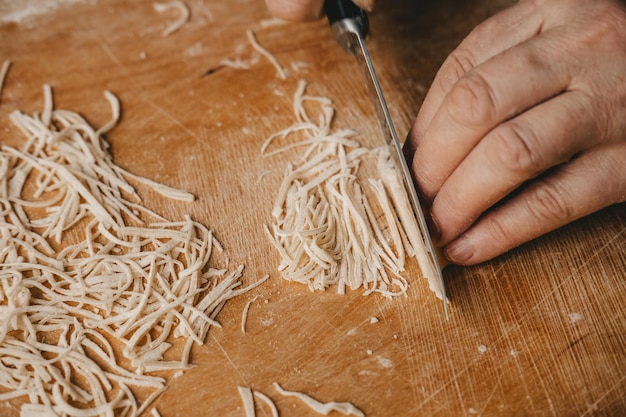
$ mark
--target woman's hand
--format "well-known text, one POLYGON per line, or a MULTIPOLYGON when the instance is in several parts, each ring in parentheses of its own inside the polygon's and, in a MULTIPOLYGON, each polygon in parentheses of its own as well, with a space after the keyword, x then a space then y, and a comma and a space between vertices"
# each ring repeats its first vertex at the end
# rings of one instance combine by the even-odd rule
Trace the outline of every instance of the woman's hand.
POLYGON ((436 76, 405 144, 405 151, 420 191, 431 205, 431 215, 437 243, 446 246, 445 253, 452 262, 469 265, 490 259, 516 246, 614 203, 626 201, 626 4, 617 0, 524 0, 479 25, 446 60, 436 76))

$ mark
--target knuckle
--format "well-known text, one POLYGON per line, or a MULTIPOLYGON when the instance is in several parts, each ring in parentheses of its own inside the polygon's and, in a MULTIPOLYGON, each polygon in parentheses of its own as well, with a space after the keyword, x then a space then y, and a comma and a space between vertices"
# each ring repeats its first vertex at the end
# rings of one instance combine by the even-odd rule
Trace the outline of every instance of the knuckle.
POLYGON ((626 169, 624 169, 624 161, 626 161, 626 141, 621 146, 621 155, 619 151, 612 153, 613 160, 610 165, 611 169, 611 178, 609 181, 614 191, 610 193, 614 198, 613 203, 619 203, 626 202, 626 169))
POLYGON ((432 201, 435 197, 436 192, 439 187, 439 182, 432 177, 428 172, 421 170, 415 170, 415 183, 417 187, 418 192, 428 201, 432 201))
POLYGON ((458 123, 470 127, 481 127, 490 126, 496 118, 496 104, 495 95, 489 83, 480 73, 474 71, 461 78, 449 94, 449 105, 448 110, 452 119, 458 123))
POLYGON ((572 208, 568 205, 561 189, 548 181, 541 180, 537 185, 532 193, 531 192, 526 201, 528 209, 532 216, 538 220, 556 224, 563 224, 572 217, 572 208))
POLYGON ((467 213, 463 206, 456 198, 460 194, 452 190, 452 192, 442 192, 438 194, 435 201, 436 205, 433 205, 433 210, 436 209, 440 213, 438 217, 444 219, 451 224, 459 225, 464 228, 468 227, 472 223, 471 219, 467 219, 467 213))
POLYGON ((418 154, 416 153, 412 163, 412 172, 413 170, 415 184, 420 194, 425 197, 428 201, 432 201, 437 191, 441 185, 441 181, 436 176, 432 169, 426 166, 426 164, 420 162, 421 160, 418 154))
POLYGON ((472 52, 468 49, 460 46, 450 54, 442 66, 439 74, 438 75, 439 85, 442 91, 446 93, 450 91, 453 87, 463 76, 474 68, 476 61, 472 52))
POLYGON ((592 85, 588 85, 589 91, 581 90, 572 98, 579 120, 586 120, 585 128, 589 137, 594 138, 594 143, 600 144, 603 142, 611 141, 613 134, 615 121, 613 120, 614 112, 612 111, 613 105, 608 94, 592 85))
POLYGON ((626 161, 626 140, 621 144, 617 144, 595 150, 599 163, 594 165, 605 167, 601 173, 596 170, 600 176, 598 181, 603 187, 597 187, 596 193, 601 194, 594 196, 596 201, 603 201, 605 205, 620 203, 626 201, 626 169, 624 169, 624 161, 626 161))
POLYGON ((512 172, 518 176, 523 176, 525 179, 533 177, 541 172, 545 166, 541 152, 537 148, 538 141, 532 127, 528 125, 521 125, 513 121, 500 126, 495 132, 497 146, 491 146, 486 148, 487 156, 491 164, 500 172, 512 172))
POLYGON ((455 74, 459 79, 463 75, 471 70, 476 64, 476 59, 473 54, 471 50, 462 46, 460 46, 450 54, 449 58, 449 65, 456 70, 455 74))
POLYGON ((452 186, 447 183, 445 191, 443 188, 436 196, 431 207, 431 215, 438 220, 438 224, 441 228, 442 240, 447 242, 456 237, 471 227, 480 215, 473 206, 472 202, 467 200, 463 193, 458 192, 460 186, 452 186))
POLYGON ((487 237, 488 235, 489 240, 493 246, 501 248, 510 248, 519 238, 519 233, 516 233, 507 226, 506 219, 499 216, 490 216, 489 220, 486 223, 487 237))

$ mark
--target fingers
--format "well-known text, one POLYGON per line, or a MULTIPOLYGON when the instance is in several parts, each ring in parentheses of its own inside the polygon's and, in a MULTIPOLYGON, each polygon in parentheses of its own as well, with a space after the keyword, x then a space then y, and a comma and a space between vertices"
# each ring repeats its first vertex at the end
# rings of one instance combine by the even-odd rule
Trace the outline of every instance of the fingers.
POLYGON ((572 79, 566 65, 555 65, 553 56, 545 51, 555 49, 553 38, 548 33, 516 46, 496 56, 468 73, 456 83, 443 100, 441 105, 421 139, 412 164, 418 186, 427 199, 432 199, 450 175, 483 137, 499 124, 544 101, 562 92, 572 79))
POLYGON ((290 21, 305 21, 314 20, 320 18, 322 14, 323 2, 325 0, 266 0, 267 7, 272 15, 278 18, 290 21))
POLYGON ((531 2, 521 2, 487 20, 475 28, 463 41, 455 51, 450 54, 438 72, 426 96, 416 121, 408 135, 405 145, 405 154, 410 167, 417 146, 446 95, 463 76, 477 66, 506 50, 534 36, 541 30, 543 23, 541 14, 537 12, 531 2))
POLYGON ((441 226, 439 240, 439 244, 445 244, 460 235, 486 210, 528 180, 553 167, 569 160, 572 156, 597 145, 600 137, 594 117, 580 117, 593 111, 587 96, 578 92, 567 92, 543 103, 500 125, 487 134, 463 160, 447 179, 431 205, 431 213, 434 223, 441 226))
POLYGON ((429 202, 434 226, 442 226, 438 244, 448 244, 446 252, 451 261, 462 264, 475 264, 491 258, 513 247, 617 201, 626 201, 626 159, 624 67, 626 57, 623 47, 626 9, 622 3, 611 0, 542 2, 523 0, 509 12, 529 11, 515 27, 515 16, 506 12, 491 19, 472 33, 444 64, 434 81, 404 147, 419 189, 429 202))
POLYGON ((534 181, 524 190, 501 206, 488 213, 463 235, 448 245, 445 251, 446 256, 453 262, 464 265, 476 264, 493 258, 521 244, 610 205, 626 201, 626 170, 623 165, 626 160, 626 142, 622 141, 590 150, 574 160, 557 168, 543 178, 534 181))

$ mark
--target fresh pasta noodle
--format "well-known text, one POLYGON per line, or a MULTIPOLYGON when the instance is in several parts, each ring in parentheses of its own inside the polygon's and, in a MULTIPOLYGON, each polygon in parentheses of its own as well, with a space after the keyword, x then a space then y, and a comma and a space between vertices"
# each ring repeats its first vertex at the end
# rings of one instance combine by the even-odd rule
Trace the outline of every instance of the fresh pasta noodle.
POLYGON ((365 414, 351 403, 347 402, 333 402, 323 403, 301 392, 291 391, 284 390, 277 382, 274 382, 274 387, 281 395, 285 396, 298 398, 313 410, 319 414, 325 415, 329 415, 332 411, 336 411, 342 414, 358 417, 365 417, 365 414))
POLYGON ((350 129, 336 130, 330 128, 335 111, 329 98, 306 95, 306 82, 300 81, 294 96, 295 122, 290 126, 269 136, 261 146, 261 153, 266 157, 300 149, 300 158, 288 166, 276 196, 272 211, 273 223, 265 226, 265 232, 281 257, 278 269, 286 280, 307 284, 311 290, 322 290, 335 285, 339 293, 362 288, 365 295, 377 292, 389 297, 405 294, 409 284, 402 275, 408 258, 416 257, 421 269, 431 288, 437 295, 441 294, 438 280, 432 270, 415 217, 411 215, 406 191, 403 187, 400 173, 393 162, 388 145, 372 149, 363 148, 355 138, 356 132, 350 129), (376 168, 374 172, 361 173, 360 168, 366 161, 376 168), (313 105, 317 105, 317 119, 311 114, 313 105))
POLYGON ((52 88, 44 86, 44 112, 31 116, 15 110, 9 118, 27 138, 21 149, 4 146, 0 149, 0 358, 0 401, 21 397, 29 400, 21 408, 21 415, 134 416, 141 414, 166 387, 167 379, 151 373, 158 371, 182 372, 191 368, 190 353, 193 344, 203 344, 210 327, 219 325, 216 317, 226 301, 250 290, 264 281, 265 277, 246 287, 242 287, 243 264, 233 269, 215 264, 215 255, 224 250, 210 229, 187 216, 177 221, 171 221, 142 205, 141 199, 129 179, 174 200, 193 201, 193 195, 130 173, 114 163, 103 135, 116 125, 120 116, 120 103, 111 92, 104 93, 112 111, 112 119, 97 130, 77 113, 54 108, 52 88), (138 399, 134 392, 138 387, 148 391, 146 398, 138 399), (176 343, 184 344, 177 358, 170 349, 176 343))
POLYGON ((11 65, 11 61, 7 60, 6 59, 3 63, 2 67, 0 69, 0 103, 1 101, 3 88, 8 71, 11 65))
POLYGON ((177 9, 179 12, 179 16, 176 20, 166 27, 166 28, 163 32, 163 36, 166 37, 172 33, 178 30, 187 23, 189 19, 191 14, 188 6, 182 1, 177 0, 165 3, 155 3, 153 7, 157 12, 162 13, 168 10, 173 9, 177 9))
POLYGON ((281 79, 287 79, 287 73, 283 66, 278 62, 277 58, 259 44, 255 36, 254 32, 249 28, 246 32, 249 41, 255 50, 256 50, 262 55, 269 60, 275 68, 278 74, 281 79))

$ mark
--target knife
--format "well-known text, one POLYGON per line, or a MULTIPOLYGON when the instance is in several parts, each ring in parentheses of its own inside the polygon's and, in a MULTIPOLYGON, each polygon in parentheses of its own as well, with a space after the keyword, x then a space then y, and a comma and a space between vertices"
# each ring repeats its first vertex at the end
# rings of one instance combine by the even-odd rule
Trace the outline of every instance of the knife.
POLYGON ((393 148, 391 153, 402 175, 403 183, 421 231, 425 247, 441 286, 445 317, 448 319, 448 313, 447 300, 442 272, 417 193, 394 126, 368 51, 365 42, 365 38, 369 30, 369 22, 367 13, 350 0, 325 0, 324 9, 330 24, 331 29, 338 44, 346 51, 355 57, 365 77, 370 95, 387 144, 393 148))

